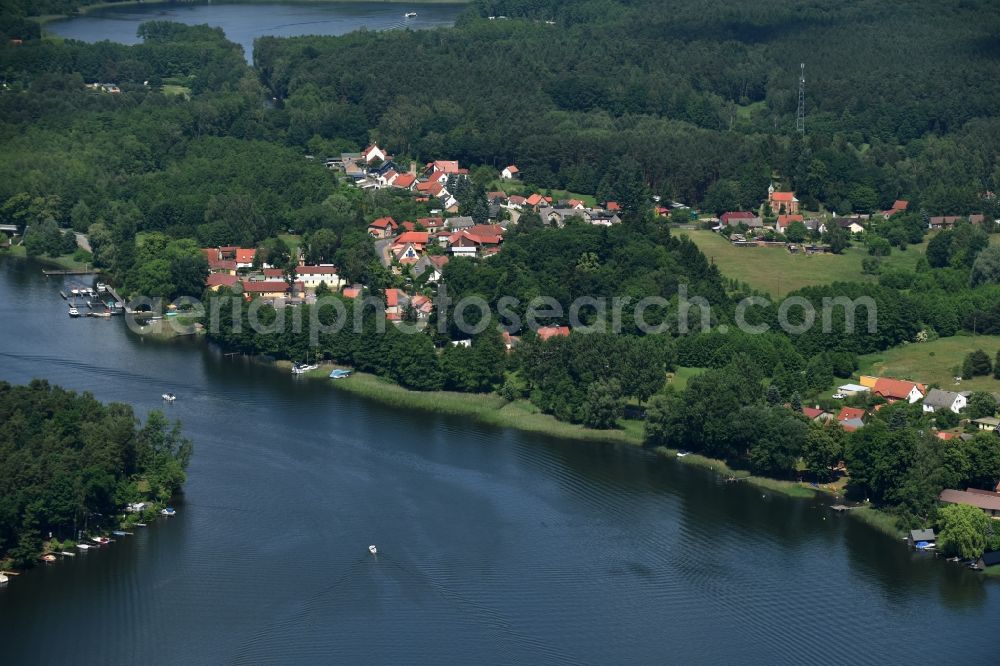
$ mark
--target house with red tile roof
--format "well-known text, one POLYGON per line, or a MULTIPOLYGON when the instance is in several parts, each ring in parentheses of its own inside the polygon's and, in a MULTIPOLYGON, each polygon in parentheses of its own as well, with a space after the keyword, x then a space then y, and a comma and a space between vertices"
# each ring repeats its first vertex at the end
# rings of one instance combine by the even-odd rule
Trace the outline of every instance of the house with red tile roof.
POLYGON ((428 318, 432 312, 434 305, 432 300, 430 297, 423 295, 415 295, 411 300, 410 305, 415 310, 418 320, 424 320, 428 318))
POLYGON ((732 211, 721 214, 720 218, 721 224, 725 226, 736 226, 743 224, 749 227, 757 227, 762 226, 760 218, 750 212, 742 211, 732 211))
POLYGON ((801 411, 808 419, 815 421, 826 420, 832 416, 824 410, 818 407, 807 407, 803 406, 801 411))
POLYGON ((615 201, 607 201, 604 205, 605 210, 612 212, 621 212, 621 207, 619 203, 615 201))
POLYGON ((536 208, 540 206, 545 200, 541 194, 536 193, 531 195, 526 199, 524 203, 529 207, 536 208))
POLYGON ((234 288, 239 281, 237 276, 225 273, 210 273, 206 279, 206 287, 214 291, 218 291, 221 287, 234 288))
POLYGON ((510 208, 515 208, 519 209, 527 204, 527 200, 525 197, 518 195, 511 195, 508 199, 507 206, 510 208))
POLYGON ((920 400, 924 397, 924 392, 919 385, 913 382, 888 378, 878 378, 872 392, 891 401, 896 400, 905 400, 909 403, 912 404, 920 400))
POLYGON ((370 223, 368 227, 368 234, 374 238, 387 238, 394 235, 398 227, 398 225, 391 216, 379 218, 370 223))
POLYGON ((788 227, 793 222, 803 222, 804 220, 803 215, 799 214, 787 214, 785 215, 778 215, 776 225, 777 231, 784 234, 788 227))
POLYGON ((538 328, 537 333, 538 337, 542 340, 548 340, 554 337, 568 337, 570 334, 570 328, 567 326, 547 326, 538 328))
POLYGON ((861 408, 843 407, 837 415, 837 420, 842 421, 854 419, 863 419, 866 414, 865 410, 861 408))
POLYGON ((503 203, 508 199, 508 195, 502 191, 492 191, 487 193, 487 198, 488 202, 493 203, 503 203))
POLYGON ((908 201, 904 200, 896 200, 892 206, 889 210, 883 211, 883 218, 888 219, 893 215, 902 212, 906 211, 908 207, 908 201))
POLYGON ((367 147, 365 149, 362 153, 362 157, 367 164, 377 160, 384 162, 389 158, 388 154, 377 146, 379 145, 373 143, 367 147))
POLYGON ((236 248, 235 253, 235 259, 237 268, 248 268, 252 266, 255 258, 256 250, 254 249, 236 248))
POLYGON ((315 289, 321 283, 325 283, 330 289, 337 290, 342 285, 342 280, 338 274, 338 268, 332 265, 300 265, 296 267, 296 280, 300 282, 308 289, 315 289))
POLYGON ((514 165, 510 165, 501 170, 501 179, 508 180, 516 180, 519 176, 519 172, 518 168, 514 165))
POLYGON ((345 298, 352 299, 358 298, 361 294, 363 288, 360 286, 354 285, 356 286, 346 287, 344 288, 342 294, 345 298))
POLYGON ((425 218, 418 218, 416 223, 425 230, 430 233, 436 233, 445 227, 445 221, 443 217, 427 217, 425 218))
POLYGON ((432 173, 437 172, 442 172, 446 174, 459 174, 461 171, 458 161, 438 160, 428 164, 426 169, 432 173))
POLYGON ((412 174, 399 174, 391 184, 392 187, 401 189, 412 190, 413 187, 416 181, 416 176, 412 174))
POLYGON ((270 299, 282 298, 286 296, 298 294, 304 296, 305 289, 301 282, 296 282, 292 288, 288 283, 284 281, 268 280, 262 281, 242 281, 243 292, 248 298, 253 297, 258 297, 270 299))

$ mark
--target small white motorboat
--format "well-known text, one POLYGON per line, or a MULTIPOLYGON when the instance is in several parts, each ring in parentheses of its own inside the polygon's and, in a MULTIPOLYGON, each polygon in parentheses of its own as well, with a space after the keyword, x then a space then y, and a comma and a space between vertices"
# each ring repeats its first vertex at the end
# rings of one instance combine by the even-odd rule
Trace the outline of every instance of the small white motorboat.
POLYGON ((176 510, 170 507, 167 507, 160 510, 160 514, 164 516, 172 516, 176 515, 176 510))
POLYGON ((92 548, 93 547, 97 547, 82 543, 76 545, 76 547, 80 550, 85 552, 92 548))
POLYGON ((683 451, 679 451, 675 454, 678 458, 682 458, 687 456, 690 455, 690 452, 683 451))
POLYGON ((368 547, 370 553, 374 555, 377 554, 377 549, 375 545, 373 544, 368 547))
POLYGON ((176 396, 174 394, 170 393, 165 393, 161 396, 164 401, 170 402, 174 402, 176 400, 176 396))
POLYGON ((110 543, 111 539, 104 537, 92 537, 91 540, 96 543, 100 545, 106 545, 110 543))
POLYGON ((68 313, 71 318, 76 318, 80 316, 80 314, 79 310, 75 307, 71 307, 70 309, 69 307, 68 313))
POLYGON ((295 364, 292 369, 292 373, 298 375, 304 374, 317 369, 320 366, 313 364, 295 364))
POLYGON ((406 18, 413 18, 417 16, 417 12, 408 12, 404 14, 405 19, 406 18))

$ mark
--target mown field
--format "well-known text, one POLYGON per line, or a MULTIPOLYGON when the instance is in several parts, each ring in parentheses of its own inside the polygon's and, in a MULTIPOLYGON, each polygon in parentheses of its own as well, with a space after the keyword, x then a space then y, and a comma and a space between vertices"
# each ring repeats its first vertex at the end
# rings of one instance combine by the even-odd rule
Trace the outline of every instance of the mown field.
MULTIPOLYGON (((677 233, 688 236, 702 251, 710 261, 714 262, 725 276, 744 282, 775 297, 783 296, 801 287, 826 284, 839 281, 869 281, 876 278, 862 274, 862 260, 869 255, 865 249, 857 246, 848 249, 841 255, 826 254, 818 255, 792 254, 783 248, 745 247, 735 247, 724 237, 708 230, 685 230, 677 233)), ((883 260, 884 268, 913 268, 926 249, 926 243, 910 246, 904 253, 894 249, 891 255, 883 260)))

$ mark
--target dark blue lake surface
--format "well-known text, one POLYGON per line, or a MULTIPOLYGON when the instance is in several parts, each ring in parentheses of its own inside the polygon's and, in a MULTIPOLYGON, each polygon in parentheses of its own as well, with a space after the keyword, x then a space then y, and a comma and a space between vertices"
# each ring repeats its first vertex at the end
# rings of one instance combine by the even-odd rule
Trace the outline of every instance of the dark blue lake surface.
POLYGON ((799 501, 720 481, 707 472, 621 448, 578 443, 480 425, 467 420, 389 409, 339 392, 325 380, 297 380, 286 371, 231 359, 195 340, 159 344, 130 334, 122 320, 69 319, 58 291, 77 279, 44 278, 37 264, 0 257, 0 379, 20 383, 38 377, 109 400, 131 402, 141 415, 158 408, 181 420, 197 447, 177 517, 160 521, 106 548, 28 572, 0 591, 0 664, 385 663, 851 663, 917 660, 995 663, 998 640, 990 625, 1000 618, 1000 585, 948 563, 912 553, 901 543, 832 512, 818 501, 799 501), (178 402, 165 407, 159 396, 167 390, 178 394, 178 402), (366 549, 371 542, 381 549, 376 559, 366 549))
POLYGON ((108 40, 128 44, 140 43, 135 31, 141 23, 153 20, 168 20, 192 25, 205 24, 223 28, 228 38, 242 46, 249 62, 252 55, 253 40, 261 36, 340 35, 357 30, 420 29, 451 26, 459 14, 468 7, 463 4, 423 4, 356 2, 333 3, 217 4, 178 4, 154 3, 97 9, 80 16, 46 23, 45 29, 60 36, 90 42, 108 40), (404 13, 417 12, 417 17, 405 18, 404 13))

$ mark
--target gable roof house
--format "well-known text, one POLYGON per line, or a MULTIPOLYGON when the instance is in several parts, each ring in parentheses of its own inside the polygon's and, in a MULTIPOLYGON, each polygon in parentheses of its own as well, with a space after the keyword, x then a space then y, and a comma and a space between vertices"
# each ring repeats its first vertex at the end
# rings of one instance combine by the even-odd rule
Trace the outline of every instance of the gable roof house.
POLYGON ((965 491, 953 489, 944 489, 939 496, 939 501, 944 504, 959 504, 976 507, 982 510, 989 516, 994 517, 1000 517, 1000 493, 980 492, 975 492, 971 489, 965 491))
POLYGON ((471 216, 457 216, 447 219, 445 222, 445 227, 450 230, 454 231, 471 229, 476 224, 471 216))
POLYGON ((236 248, 235 253, 235 260, 237 268, 248 268, 252 266, 256 255, 256 250, 254 249, 236 248))
POLYGON ((570 328, 567 326, 545 326, 539 328, 536 333, 539 338, 544 341, 556 337, 568 337, 570 334, 570 328))
POLYGON ((949 410, 957 414, 961 412, 967 405, 967 399, 965 395, 955 392, 941 390, 936 388, 929 391, 923 401, 922 406, 923 411, 928 413, 949 410))
POLYGON ((392 217, 383 217, 377 219, 370 223, 367 229, 370 236, 381 239, 390 237, 396 233, 398 225, 392 217))
POLYGON ((880 395, 888 400, 906 400, 908 403, 913 404, 924 397, 923 391, 916 383, 912 382, 888 378, 879 378, 875 383, 873 391, 876 395, 880 395))
POLYGON ((415 223, 428 232, 433 234, 443 229, 445 225, 445 221, 443 217, 429 217, 425 218, 418 218, 415 223))
POLYGON ((804 222, 804 217, 800 214, 784 214, 782 215, 778 215, 776 225, 776 230, 780 233, 784 234, 788 227, 793 222, 804 222))
POLYGON ((387 153, 378 147, 377 144, 372 144, 365 148, 361 155, 365 162, 366 163, 370 163, 376 160, 379 160, 383 162, 387 161, 388 157, 387 153))
POLYGON ((742 211, 732 211, 721 214, 720 221, 723 226, 735 226, 743 224, 749 227, 757 227, 762 226, 761 219, 750 212, 742 211))
POLYGON ((519 172, 518 168, 514 165, 510 165, 501 170, 501 179, 508 180, 516 180, 519 176, 519 172))
POLYGON ((847 407, 842 407, 836 418, 838 423, 845 431, 852 432, 864 426, 863 419, 866 413, 864 409, 847 407))
POLYGON ((889 219, 893 215, 902 212, 906 211, 909 202, 905 200, 896 200, 890 209, 882 212, 882 214, 885 219, 889 219))
POLYGON ((853 234, 859 234, 865 231, 864 226, 860 225, 859 218, 843 217, 832 219, 833 224, 853 234))

